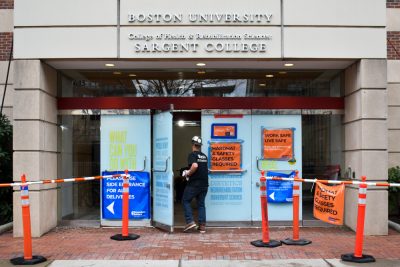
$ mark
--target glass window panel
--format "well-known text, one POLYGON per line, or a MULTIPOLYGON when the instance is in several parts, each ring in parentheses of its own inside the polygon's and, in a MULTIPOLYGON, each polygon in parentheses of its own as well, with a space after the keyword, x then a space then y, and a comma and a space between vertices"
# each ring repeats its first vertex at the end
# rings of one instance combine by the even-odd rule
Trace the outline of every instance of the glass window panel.
POLYGON ((102 71, 72 71, 64 72, 61 79, 62 97, 92 97, 111 96, 144 97, 156 96, 161 97, 190 97, 203 96, 226 97, 265 97, 284 96, 337 97, 342 95, 342 72, 338 70, 310 71, 244 71, 208 71, 203 74, 193 72, 137 71, 133 74, 129 71, 108 72, 102 71))
MULTIPOLYGON (((100 165, 100 116, 61 116, 61 172, 63 178, 76 177, 83 177, 99 175, 100 165)), ((61 206, 63 219, 69 219, 99 220, 100 208, 100 181, 92 181, 61 184, 62 202, 61 206)))

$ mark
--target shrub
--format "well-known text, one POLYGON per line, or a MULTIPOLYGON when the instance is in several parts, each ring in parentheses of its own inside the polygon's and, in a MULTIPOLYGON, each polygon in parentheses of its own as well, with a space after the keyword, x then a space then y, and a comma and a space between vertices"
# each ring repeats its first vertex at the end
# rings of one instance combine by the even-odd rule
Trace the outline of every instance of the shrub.
MULTIPOLYGON (((6 116, 0 113, 0 183, 7 183, 12 182, 12 126, 10 122, 6 116)), ((0 225, 12 221, 12 188, 0 188, 0 225)))
MULTIPOLYGON (((389 214, 395 215, 400 215, 400 188, 398 187, 389 187, 389 214)), ((396 167, 389 168, 388 173, 388 182, 391 183, 399 183, 400 181, 400 167, 396 165, 396 167)))

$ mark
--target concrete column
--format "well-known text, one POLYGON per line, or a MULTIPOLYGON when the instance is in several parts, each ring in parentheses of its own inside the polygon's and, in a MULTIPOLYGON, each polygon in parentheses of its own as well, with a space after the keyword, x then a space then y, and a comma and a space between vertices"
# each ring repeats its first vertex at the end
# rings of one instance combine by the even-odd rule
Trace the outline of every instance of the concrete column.
MULTIPOLYGON (((36 181, 46 179, 53 179, 57 177, 57 106, 56 102, 57 88, 57 74, 55 70, 38 60, 15 60, 14 63, 14 111, 14 124, 13 145, 14 149, 13 164, 13 176, 14 181, 20 181, 20 176, 25 173, 28 181, 36 181)), ((55 183, 50 185, 33 185, 29 187, 30 195, 32 230, 32 236, 39 237, 57 225, 57 191, 55 183)), ((14 236, 18 237, 22 235, 22 229, 20 197, 19 188, 14 190, 14 236)))
MULTIPOLYGON (((349 67, 346 71, 345 76, 345 116, 344 120, 345 138, 345 168, 350 168, 354 173, 356 180, 360 180, 362 176, 366 176, 368 181, 386 181, 388 170, 388 159, 387 102, 387 93, 386 60, 369 60, 363 59, 349 67)), ((387 235, 388 231, 388 193, 386 189, 369 187, 367 195, 367 205, 365 229, 365 234, 370 235, 387 235)), ((357 213, 358 187, 354 186, 347 186, 345 198, 345 224, 354 230, 356 229, 357 213)))

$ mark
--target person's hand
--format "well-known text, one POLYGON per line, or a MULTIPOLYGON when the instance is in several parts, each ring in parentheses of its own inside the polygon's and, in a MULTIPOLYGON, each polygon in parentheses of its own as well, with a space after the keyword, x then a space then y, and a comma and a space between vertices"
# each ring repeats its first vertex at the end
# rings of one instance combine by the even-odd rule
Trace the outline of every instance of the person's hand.
POLYGON ((182 174, 182 176, 184 176, 188 182, 189 178, 188 176, 189 170, 184 170, 182 174))

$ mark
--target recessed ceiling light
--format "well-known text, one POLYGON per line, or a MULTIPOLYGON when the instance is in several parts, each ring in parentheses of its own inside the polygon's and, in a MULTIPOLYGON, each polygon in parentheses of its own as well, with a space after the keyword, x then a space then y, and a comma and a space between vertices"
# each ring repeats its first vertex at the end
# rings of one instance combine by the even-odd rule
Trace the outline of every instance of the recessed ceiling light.
POLYGON ((114 67, 115 65, 111 63, 106 63, 105 66, 108 67, 114 67))
POLYGON ((114 73, 112 74, 119 75, 122 73, 117 71, 116 72, 112 72, 114 73))
POLYGON ((200 67, 206 66, 206 64, 204 63, 197 63, 196 65, 200 67))
POLYGON ((262 87, 266 86, 266 84, 264 83, 260 83, 259 86, 262 87))
POLYGON ((203 71, 199 71, 196 73, 201 74, 205 74, 207 72, 203 71))
POLYGON ((275 76, 271 74, 267 74, 266 76, 267 78, 271 78, 275 76))
POLYGON ((138 75, 134 74, 129 74, 129 77, 136 77, 138 75))
POLYGON ((183 120, 179 120, 177 124, 178 124, 178 126, 182 127, 186 124, 185 123, 183 120))
POLYGON ((292 63, 285 63, 284 66, 287 67, 291 67, 295 65, 292 63))
POLYGON ((288 73, 284 71, 280 71, 279 74, 286 74, 288 73))

